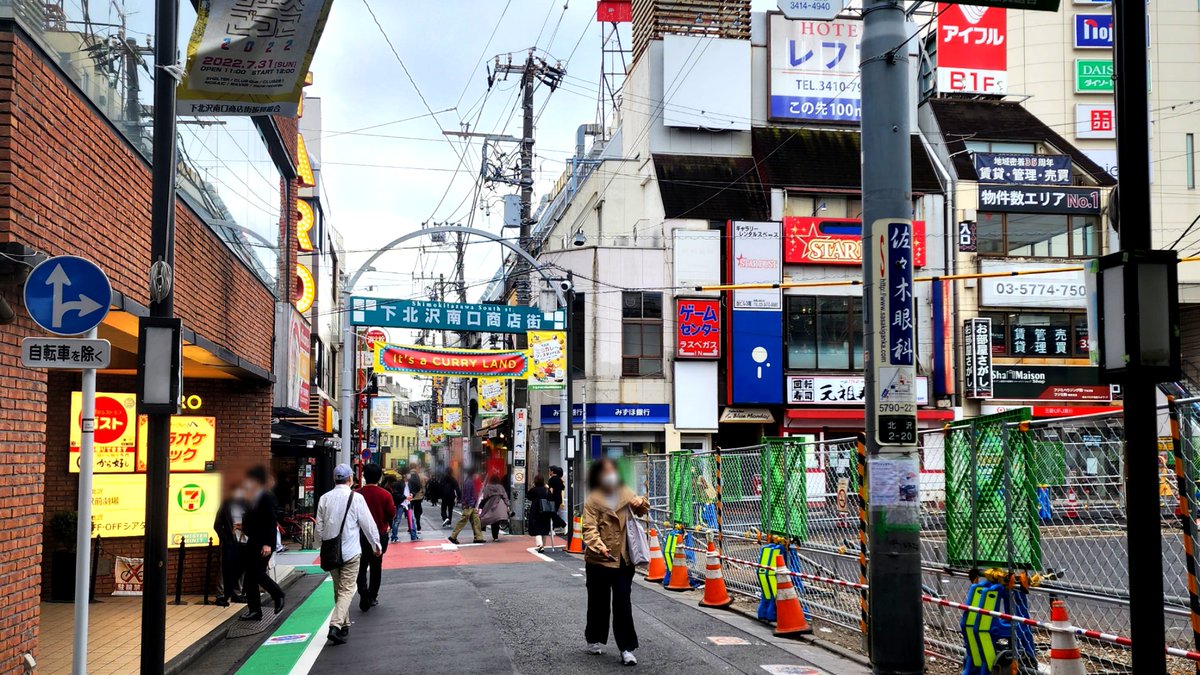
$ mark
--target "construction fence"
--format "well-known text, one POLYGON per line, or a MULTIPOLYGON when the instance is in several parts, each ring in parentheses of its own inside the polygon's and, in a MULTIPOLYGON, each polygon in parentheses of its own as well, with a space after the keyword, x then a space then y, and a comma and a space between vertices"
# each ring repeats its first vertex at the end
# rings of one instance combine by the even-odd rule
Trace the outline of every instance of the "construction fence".
MULTIPOLYGON (((920 486, 921 538, 925 593, 931 598, 966 603, 975 580, 991 578, 1008 585, 1016 578, 1026 585, 1019 610, 1035 621, 1049 621, 1050 595, 1067 600, 1073 624, 1104 633, 1129 635, 1124 469, 1123 424, 1119 413, 1034 421, 1025 408, 954 423, 920 434, 920 486)), ((868 557, 860 514, 865 493, 862 448, 855 438, 824 440, 797 437, 764 439, 760 445, 701 453, 686 452, 628 457, 619 464, 626 480, 649 498, 652 519, 667 550, 671 533, 684 533, 686 545, 702 549, 710 539, 723 551, 723 573, 730 590, 754 598, 762 597, 762 570, 728 560, 761 561, 765 545, 783 547, 792 571, 854 583, 866 582, 859 551, 868 557)), ((1168 644, 1183 650, 1196 649, 1191 631, 1184 537, 1196 537, 1193 525, 1200 516, 1200 399, 1185 399, 1160 409, 1160 501, 1168 644)), ((861 591, 834 583, 797 583, 804 607, 813 617, 857 631, 863 626, 861 591)), ((925 607, 927 649, 954 659, 964 655, 963 610, 930 602, 925 607)), ((1124 647, 1085 639, 1085 655, 1111 672, 1128 671, 1129 653, 1124 647)), ((1045 660, 1049 635, 1032 635, 1024 658, 1045 660)), ((704 556, 688 550, 688 563, 695 581, 704 579, 704 556)), ((1192 669, 1180 659, 1179 669, 1192 669)))

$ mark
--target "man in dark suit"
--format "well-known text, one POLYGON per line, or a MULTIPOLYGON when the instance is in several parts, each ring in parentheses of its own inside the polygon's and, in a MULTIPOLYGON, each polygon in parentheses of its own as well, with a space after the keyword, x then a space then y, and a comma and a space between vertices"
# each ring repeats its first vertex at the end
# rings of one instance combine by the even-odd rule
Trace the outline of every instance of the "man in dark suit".
POLYGON ((244 586, 247 599, 248 612, 240 618, 247 621, 256 621, 262 619, 260 587, 268 592, 274 601, 274 608, 277 615, 284 609, 284 592, 267 573, 268 562, 274 551, 277 539, 276 500, 273 494, 267 489, 268 475, 265 467, 260 465, 248 469, 246 495, 248 506, 243 521, 243 530, 247 538, 244 586))

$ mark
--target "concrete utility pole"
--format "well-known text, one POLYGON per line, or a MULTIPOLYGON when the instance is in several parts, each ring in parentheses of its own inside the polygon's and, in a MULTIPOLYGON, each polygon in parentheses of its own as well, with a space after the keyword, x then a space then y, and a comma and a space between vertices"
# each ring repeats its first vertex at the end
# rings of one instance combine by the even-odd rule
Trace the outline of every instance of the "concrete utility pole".
MULTIPOLYGON (((1157 450, 1158 429, 1156 385, 1150 378, 1131 377, 1124 380, 1124 398, 1127 534, 1133 673, 1166 673, 1164 616, 1163 611, 1162 536, 1159 511, 1157 450)), ((1117 158, 1122 176, 1117 204, 1121 251, 1149 250, 1153 248, 1151 217, 1149 126, 1149 91, 1147 3, 1142 0, 1114 0, 1114 67, 1117 158)))
POLYGON ((898 0, 865 0, 861 57, 864 307, 867 473, 870 487, 869 518, 869 645, 874 674, 913 675, 924 672, 919 519, 919 468, 917 453, 912 277, 911 222, 912 217, 908 39, 904 4, 898 0))
MULTIPOLYGON (((178 64, 177 34, 178 14, 177 0, 157 0, 155 19, 155 69, 153 99, 151 262, 152 266, 149 317, 168 319, 173 318, 173 268, 175 252, 176 122, 176 78, 170 73, 178 64), (165 279, 165 284, 154 283, 156 279, 165 279)), ((170 425, 171 415, 165 411, 147 414, 147 433, 146 516, 144 542, 144 567, 141 629, 140 672, 149 675, 164 672, 166 618, 170 425)), ((139 357, 140 368, 145 369, 144 361, 139 357)))

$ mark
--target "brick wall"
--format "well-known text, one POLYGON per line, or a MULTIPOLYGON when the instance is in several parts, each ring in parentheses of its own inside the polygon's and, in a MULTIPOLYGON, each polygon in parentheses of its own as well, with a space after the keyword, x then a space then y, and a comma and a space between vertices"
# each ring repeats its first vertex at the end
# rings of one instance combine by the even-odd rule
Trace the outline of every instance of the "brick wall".
MULTIPOLYGON (((144 305, 148 303, 146 272, 149 262, 151 180, 148 165, 107 122, 103 120, 23 35, 0 31, 0 242, 19 242, 51 254, 81 254, 93 259, 106 270, 116 290, 144 305)), ((20 367, 20 338, 42 333, 26 318, 18 287, 0 287, 0 292, 18 313, 17 322, 0 328, 0 477, 0 638, 0 673, 21 672, 20 655, 38 651, 39 593, 43 567, 42 529, 48 514, 75 507, 77 479, 67 474, 67 431, 63 418, 68 412, 69 392, 78 386, 78 375, 54 376, 49 402, 46 373, 20 367)), ((240 263, 191 211, 181 204, 177 210, 176 311, 188 327, 266 369, 271 370, 274 301, 270 291, 240 263)), ((218 420, 218 462, 230 472, 269 458, 270 385, 188 380, 184 392, 200 392, 218 420)), ((140 539, 113 540, 107 551, 141 555, 140 539)), ((133 383, 102 378, 101 388, 133 383)), ((197 572, 188 564, 189 583, 198 587, 197 572)), ((105 580, 98 592, 110 590, 105 580)))

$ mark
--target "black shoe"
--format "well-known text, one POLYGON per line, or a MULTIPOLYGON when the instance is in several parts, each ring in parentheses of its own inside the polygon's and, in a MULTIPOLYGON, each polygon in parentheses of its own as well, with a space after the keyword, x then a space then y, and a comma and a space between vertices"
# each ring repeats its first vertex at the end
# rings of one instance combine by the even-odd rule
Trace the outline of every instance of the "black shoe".
POLYGON ((256 612, 254 613, 247 613, 240 616, 239 619, 241 621, 258 621, 262 620, 263 616, 261 612, 256 612))
POLYGON ((215 599, 214 604, 220 607, 228 607, 230 604, 228 600, 224 597, 220 597, 215 599))
POLYGON ((236 603, 245 604, 247 603, 247 597, 243 594, 239 594, 232 597, 232 602, 236 603))
POLYGON ((341 629, 330 625, 327 637, 328 640, 336 645, 342 645, 346 643, 346 638, 341 629))
POLYGON ((371 601, 366 595, 360 597, 359 607, 361 611, 365 612, 369 611, 372 606, 371 601))
POLYGON ((274 603, 274 611, 276 615, 280 615, 283 610, 285 605, 285 596, 281 595, 274 603))
POLYGON ((478 544, 484 544, 485 540, 481 538, 482 539, 475 539, 474 538, 473 543, 478 544))
POLYGON ((452 543, 456 545, 460 544, 456 537, 452 536, 447 539, 452 543))
POLYGON ((373 607, 378 606, 379 602, 377 598, 372 598, 370 602, 370 606, 373 607))

